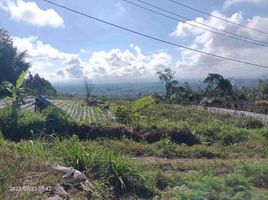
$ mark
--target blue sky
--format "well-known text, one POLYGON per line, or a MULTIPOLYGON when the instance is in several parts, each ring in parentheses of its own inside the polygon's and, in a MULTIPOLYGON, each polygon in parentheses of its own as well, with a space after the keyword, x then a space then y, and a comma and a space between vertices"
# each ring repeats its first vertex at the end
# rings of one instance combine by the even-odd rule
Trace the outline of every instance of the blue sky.
MULTIPOLYGON (((46 3, 41 0, 32 1, 20 0, 0 0, 0 27, 7 29, 14 38, 14 43, 20 51, 28 50, 27 61, 32 62, 31 73, 38 73, 52 81, 81 79, 85 76, 98 82, 106 82, 147 81, 156 80, 156 72, 166 67, 170 67, 177 72, 177 78, 202 78, 211 72, 217 72, 229 77, 251 77, 256 78, 268 75, 268 70, 219 60, 140 37, 74 14, 46 3)), ((268 66, 268 48, 256 46, 234 40, 221 37, 210 32, 203 31, 184 24, 173 21, 128 4, 120 0, 82 0, 74 1, 52 0, 54 2, 125 27, 193 48, 220 55, 252 62, 268 66)), ((177 0, 177 1, 235 22, 268 32, 268 0, 208 0, 204 1, 196 0, 177 0)), ((193 11, 179 6, 165 0, 143 0, 147 2, 187 17, 192 19, 192 24, 196 21, 239 34, 263 41, 268 43, 268 35, 258 33, 193 11)), ((136 0, 129 0, 136 3, 136 0)))

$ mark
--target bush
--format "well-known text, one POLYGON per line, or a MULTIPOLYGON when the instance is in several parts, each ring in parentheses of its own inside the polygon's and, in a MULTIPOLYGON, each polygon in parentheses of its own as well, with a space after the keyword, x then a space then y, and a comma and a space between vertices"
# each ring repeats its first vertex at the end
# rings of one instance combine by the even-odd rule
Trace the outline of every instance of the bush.
POLYGON ((144 97, 135 101, 132 106, 133 111, 137 112, 141 112, 148 108, 149 107, 155 104, 156 103, 154 98, 151 96, 146 96, 148 97, 144 97))
POLYGON ((167 129, 167 135, 170 139, 172 141, 178 144, 186 144, 190 146, 194 145, 195 144, 199 144, 200 142, 199 138, 195 135, 192 132, 188 125, 188 124, 181 122, 177 123, 169 123, 169 125, 167 129))
POLYGON ((239 128, 232 126, 223 124, 217 121, 214 121, 210 123, 202 123, 197 126, 194 130, 195 134, 201 137, 204 142, 213 143, 219 142, 225 145, 230 145, 236 143, 238 143, 244 141, 248 139, 249 131, 243 128, 239 128))
POLYGON ((159 141, 166 135, 166 131, 163 129, 154 129, 149 131, 142 133, 144 132, 140 132, 140 136, 141 134, 143 139, 144 140, 149 143, 153 143, 159 141))
POLYGON ((265 128, 260 130, 260 134, 267 139, 268 139, 268 128, 265 128))
POLYGON ((249 176, 249 182, 253 183, 254 185, 255 186, 261 188, 268 188, 268 163, 248 164, 242 163, 240 167, 239 166, 239 170, 243 172, 248 178, 249 176))
POLYGON ((157 170, 154 176, 154 180, 153 181, 155 185, 158 189, 163 190, 170 186, 172 186, 174 184, 169 176, 162 172, 163 171, 157 170))
POLYGON ((0 128, 2 131, 4 138, 16 141, 23 139, 27 139, 32 138, 41 134, 45 128, 44 124, 45 120, 43 116, 39 113, 35 113, 25 110, 14 110, 10 107, 6 107, 6 108, 0 110, 0 128))
POLYGON ((249 135, 248 131, 244 129, 234 128, 229 128, 229 127, 225 129, 223 133, 222 143, 225 145, 229 145, 241 142, 246 140, 247 138, 248 140, 248 135, 249 135))
POLYGON ((238 118, 240 119, 236 121, 234 125, 240 128, 253 129, 261 128, 265 126, 264 125, 262 121, 252 118, 238 118))
POLYGON ((58 135, 65 136, 70 134, 70 130, 71 126, 74 122, 71 121, 68 115, 61 110, 55 107, 48 107, 42 111, 42 115, 43 114, 45 118, 45 122, 46 132, 50 134, 54 133, 58 135))
POLYGON ((197 126, 196 126, 194 130, 195 134, 199 136, 206 142, 210 143, 214 143, 216 141, 221 139, 221 134, 222 128, 221 130, 220 122, 216 121, 214 121, 210 123, 201 123, 197 126))
POLYGON ((130 123, 132 119, 132 112, 130 108, 131 107, 120 105, 122 106, 120 106, 116 109, 115 114, 117 121, 124 124, 128 124, 126 125, 130 124, 130 123))

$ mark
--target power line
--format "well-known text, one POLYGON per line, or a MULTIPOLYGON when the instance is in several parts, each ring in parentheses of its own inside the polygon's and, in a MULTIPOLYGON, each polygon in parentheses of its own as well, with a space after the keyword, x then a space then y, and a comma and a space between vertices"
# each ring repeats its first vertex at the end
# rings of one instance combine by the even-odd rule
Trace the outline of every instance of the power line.
POLYGON ((188 47, 171 42, 152 36, 133 30, 115 24, 98 18, 94 17, 79 11, 72 9, 56 3, 52 2, 48 0, 41 0, 43 1, 53 5, 69 11, 80 15, 86 17, 100 22, 117 28, 125 31, 130 32, 134 34, 139 35, 143 37, 151 39, 159 42, 171 45, 177 47, 185 49, 196 52, 221 59, 227 60, 238 63, 254 66, 258 67, 267 68, 268 70, 268 66, 259 64, 253 63, 248 62, 239 60, 232 58, 222 56, 211 53, 206 52, 188 47))
POLYGON ((245 28, 261 33, 266 34, 268 34, 268 32, 266 32, 256 29, 243 25, 239 23, 234 22, 215 15, 213 15, 204 11, 200 10, 185 4, 178 2, 174 0, 167 0, 169 1, 176 4, 184 7, 198 12, 206 15, 209 16, 222 20, 226 22, 234 24, 239 26, 245 28))
MULTIPOLYGON (((231 32, 218 28, 212 26, 199 22, 193 21, 194 23, 211 28, 215 30, 216 30, 232 35, 243 38, 247 40, 249 40, 259 43, 263 43, 267 45, 268 45, 268 43, 267 43, 263 41, 256 40, 248 37, 246 37, 242 35, 231 32)), ((178 14, 170 11, 166 9, 164 9, 149 3, 142 0, 135 0, 137 1, 144 4, 157 9, 165 12, 176 16, 189 21, 191 21, 193 20, 189 18, 178 14)))
POLYGON ((177 22, 179 22, 178 21, 189 25, 197 28, 211 32, 222 36, 231 38, 237 40, 238 40, 252 44, 265 47, 268 47, 268 43, 267 45, 263 44, 261 44, 261 41, 255 40, 259 42, 254 42, 247 40, 239 38, 241 37, 237 37, 227 34, 226 34, 202 27, 188 22, 183 20, 181 20, 159 12, 143 6, 127 0, 121 0, 127 3, 143 9, 151 12, 162 16, 168 18, 177 22))

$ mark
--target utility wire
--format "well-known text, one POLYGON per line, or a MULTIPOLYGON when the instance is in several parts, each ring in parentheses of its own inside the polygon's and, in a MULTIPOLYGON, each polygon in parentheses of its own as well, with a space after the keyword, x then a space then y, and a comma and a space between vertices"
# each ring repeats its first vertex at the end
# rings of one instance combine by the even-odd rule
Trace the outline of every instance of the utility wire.
POLYGON ((256 40, 257 42, 251 42, 255 40, 241 39, 240 37, 236 37, 229 34, 225 34, 220 32, 214 31, 210 29, 206 28, 190 23, 187 21, 181 20, 159 12, 143 6, 127 0, 122 0, 122 1, 135 6, 151 12, 162 16, 168 18, 177 22, 181 22, 197 28, 211 32, 222 36, 231 38, 233 39, 242 41, 248 43, 260 46, 267 47, 268 47, 268 43, 267 45, 263 44, 261 44, 261 41, 256 40))
POLYGON ((67 7, 53 2, 48 0, 41 0, 43 1, 55 6, 56 6, 69 11, 80 15, 86 17, 100 22, 117 28, 125 31, 130 32, 134 34, 139 35, 143 37, 151 39, 159 42, 171 45, 177 47, 200 53, 203 54, 221 59, 227 60, 238 63, 254 66, 258 67, 267 68, 268 70, 268 66, 239 60, 233 58, 227 57, 222 56, 211 53, 206 52, 181 45, 171 42, 152 36, 127 28, 123 27, 107 21, 94 17, 84 13, 67 7))
MULTIPOLYGON (((212 26, 199 22, 193 21, 194 23, 211 28, 215 30, 216 30, 232 35, 243 38, 247 40, 251 40, 259 43, 263 43, 267 45, 268 45, 268 43, 267 43, 263 41, 256 40, 248 37, 242 36, 242 35, 231 32, 218 28, 212 26)), ((137 1, 144 4, 157 9, 165 12, 176 16, 189 21, 191 21, 193 20, 189 18, 178 14, 165 9, 159 7, 149 3, 142 0, 135 0, 137 1)))
POLYGON ((234 22, 215 15, 213 15, 204 11, 198 9, 185 4, 179 2, 174 0, 167 0, 173 3, 184 7, 198 12, 206 15, 209 16, 222 20, 226 22, 234 24, 239 26, 245 28, 258 32, 264 34, 268 34, 268 32, 263 31, 256 29, 243 25, 239 23, 234 22))

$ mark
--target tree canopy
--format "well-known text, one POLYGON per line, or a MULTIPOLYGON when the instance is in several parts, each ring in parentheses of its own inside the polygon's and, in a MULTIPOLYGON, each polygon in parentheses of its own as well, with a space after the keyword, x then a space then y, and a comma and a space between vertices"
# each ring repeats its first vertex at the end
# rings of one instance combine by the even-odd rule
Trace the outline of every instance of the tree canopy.
POLYGON ((0 72, 1 70, 0 77, 0 82, 4 81, 8 81, 14 85, 16 85, 16 81, 21 73, 28 70, 30 66, 30 64, 25 61, 25 56, 26 52, 19 53, 16 48, 13 44, 13 40, 9 33, 3 29, 0 29, 0 72))
POLYGON ((25 80, 24 85, 25 90, 30 93, 34 95, 42 95, 53 96, 57 95, 56 89, 52 86, 50 82, 39 76, 39 74, 35 74, 34 76, 30 73, 27 79, 25 80))
POLYGON ((178 85, 178 82, 175 80, 174 79, 175 72, 170 69, 171 68, 167 68, 162 71, 157 72, 158 76, 160 81, 165 84, 166 90, 166 97, 168 98, 172 97, 170 96, 175 93, 177 85, 178 85))
POLYGON ((207 85, 206 90, 206 94, 210 96, 219 97, 229 96, 232 95, 233 91, 233 87, 230 81, 230 80, 224 78, 222 75, 214 73, 210 73, 204 81, 205 84, 207 85))

